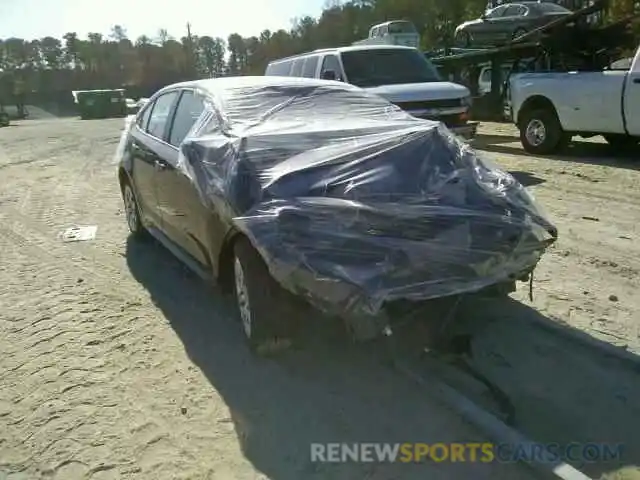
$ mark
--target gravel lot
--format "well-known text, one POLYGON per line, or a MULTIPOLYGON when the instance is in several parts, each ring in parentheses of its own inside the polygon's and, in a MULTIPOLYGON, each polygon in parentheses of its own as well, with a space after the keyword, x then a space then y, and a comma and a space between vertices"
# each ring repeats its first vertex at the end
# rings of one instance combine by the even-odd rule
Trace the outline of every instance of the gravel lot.
MULTIPOLYGON (((309 462, 309 443, 340 441, 418 441, 423 442, 486 441, 482 435, 432 398, 430 391, 377 364, 365 347, 353 347, 332 328, 318 328, 301 349, 290 352, 278 360, 255 360, 244 347, 239 327, 231 320, 226 303, 160 247, 129 243, 112 159, 123 120, 85 121, 67 119, 23 121, 0 130, 0 461, 0 479, 96 479, 147 478, 294 479, 529 478, 530 471, 519 465, 430 463, 410 466, 362 464, 320 465, 309 462), (97 239, 90 242, 63 244, 57 234, 73 225, 98 225, 97 239)), ((562 158, 536 158, 523 155, 512 126, 484 124, 477 145, 529 187, 560 228, 560 240, 537 269, 533 303, 525 285, 506 302, 477 304, 461 312, 460 324, 473 329, 476 364, 509 394, 516 407, 518 427, 537 441, 624 442, 625 456, 617 463, 578 465, 595 477, 618 472, 619 478, 639 478, 640 452, 639 424, 640 371, 528 324, 526 320, 536 317, 587 332, 600 340, 640 353, 640 224, 640 163, 628 158, 611 158, 605 144, 583 141, 562 158)))

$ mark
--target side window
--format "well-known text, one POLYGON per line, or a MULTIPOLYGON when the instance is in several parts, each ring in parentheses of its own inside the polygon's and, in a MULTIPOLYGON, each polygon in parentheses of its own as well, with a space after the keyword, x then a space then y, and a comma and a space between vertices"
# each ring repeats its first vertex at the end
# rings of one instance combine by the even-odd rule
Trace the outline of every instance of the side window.
POLYGON ((300 77, 302 73, 302 69, 304 64, 304 58, 299 58, 295 60, 294 60, 290 75, 290 76, 295 77, 300 77))
POLYGON ((157 98, 152 108, 147 129, 147 133, 159 139, 163 139, 166 125, 173 105, 179 93, 174 91, 164 94, 157 98))
POLYGON ((376 38, 378 35, 378 27, 376 27, 372 29, 370 34, 370 38, 376 38))
POLYGON ((291 65, 291 61, 283 61, 273 64, 269 65, 265 74, 269 76, 288 76, 291 65))
POLYGON ((379 36, 382 37, 386 36, 389 32, 388 31, 388 25, 386 25, 381 27, 379 32, 379 36))
POLYGON ((342 74, 340 65, 337 56, 333 55, 328 55, 324 57, 321 69, 321 76, 325 71, 330 70, 334 71, 338 77, 338 78, 342 78, 342 74))
POLYGON ((522 9, 521 5, 517 5, 513 4, 515 5, 509 5, 505 10, 502 16, 505 17, 512 17, 519 16, 522 9))
POLYGON ((497 18, 501 17, 505 10, 507 6, 503 5, 496 8, 487 13, 486 18, 494 19, 497 18))
POLYGON ((148 107, 144 110, 140 116, 138 116, 137 123, 138 127, 144 131, 146 131, 153 105, 148 105, 148 107))
POLYGON ((306 58, 303 68, 302 72, 302 76, 308 78, 315 78, 318 62, 319 57, 317 55, 313 55, 306 58))
POLYGON ((177 147, 179 146, 202 113, 204 109, 204 104, 202 100, 191 91, 185 91, 182 95, 178 104, 174 118, 168 143, 177 147))
POLYGON ((284 76, 289 76, 291 75, 292 63, 291 61, 285 61, 278 65, 278 68, 277 75, 284 76))

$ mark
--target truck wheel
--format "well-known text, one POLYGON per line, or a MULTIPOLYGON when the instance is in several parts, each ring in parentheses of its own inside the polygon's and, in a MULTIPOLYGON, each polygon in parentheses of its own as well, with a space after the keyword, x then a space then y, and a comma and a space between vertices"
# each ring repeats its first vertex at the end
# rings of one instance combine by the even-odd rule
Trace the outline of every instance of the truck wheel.
POLYGON ((242 237, 235 242, 233 265, 235 302, 238 316, 251 351, 260 355, 275 353, 290 346, 291 342, 286 336, 285 326, 287 321, 282 304, 286 299, 279 284, 273 279, 260 255, 246 238, 242 237))
POLYGON ((520 137, 523 147, 527 152, 535 154, 550 154, 559 150, 568 144, 570 137, 564 132, 560 123, 555 113, 547 109, 541 109, 524 112, 523 117, 519 123, 520 137))
POLYGON ((638 138, 631 136, 620 134, 606 134, 608 135, 603 135, 608 144, 615 150, 623 151, 627 151, 632 149, 637 146, 639 142, 638 138))

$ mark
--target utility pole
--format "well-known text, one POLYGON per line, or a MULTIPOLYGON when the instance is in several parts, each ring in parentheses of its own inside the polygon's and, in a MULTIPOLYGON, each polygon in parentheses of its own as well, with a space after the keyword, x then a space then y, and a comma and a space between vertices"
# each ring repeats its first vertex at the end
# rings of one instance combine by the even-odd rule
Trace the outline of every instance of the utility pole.
POLYGON ((190 76, 190 79, 194 79, 196 75, 196 64, 194 43, 193 38, 191 32, 191 26, 188 22, 186 26, 187 28, 187 52, 188 64, 187 68, 190 76))

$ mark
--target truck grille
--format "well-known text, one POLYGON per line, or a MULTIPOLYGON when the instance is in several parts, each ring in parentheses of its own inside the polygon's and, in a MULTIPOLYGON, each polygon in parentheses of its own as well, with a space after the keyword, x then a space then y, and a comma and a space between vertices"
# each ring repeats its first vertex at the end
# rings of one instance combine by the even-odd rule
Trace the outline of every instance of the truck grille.
POLYGON ((423 101, 403 102, 398 102, 395 104, 404 110, 413 110, 434 109, 457 108, 463 106, 463 99, 459 98, 454 99, 450 99, 432 100, 423 101))

